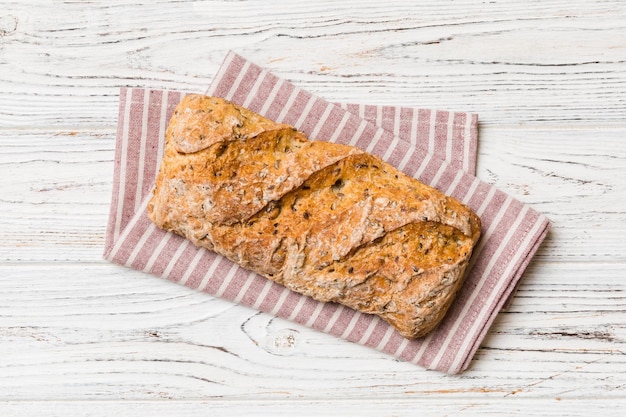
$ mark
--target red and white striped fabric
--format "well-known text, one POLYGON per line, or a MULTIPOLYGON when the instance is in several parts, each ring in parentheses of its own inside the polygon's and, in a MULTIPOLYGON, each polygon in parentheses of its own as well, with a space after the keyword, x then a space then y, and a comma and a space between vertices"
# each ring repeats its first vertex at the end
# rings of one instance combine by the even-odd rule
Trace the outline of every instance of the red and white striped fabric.
POLYGON ((401 107, 342 104, 332 104, 276 76, 231 51, 227 56, 206 94, 223 97, 279 122, 293 125, 314 139, 355 145, 380 156, 405 172, 466 203, 478 213, 483 223, 483 235, 475 251, 465 284, 440 326, 427 337, 413 341, 406 340, 381 319, 330 303, 321 303, 296 293, 237 266, 212 252, 197 248, 184 239, 156 228, 146 217, 146 206, 163 150, 164 133, 173 109, 183 96, 181 92, 135 89, 121 89, 113 192, 104 257, 110 261, 168 279, 201 291, 287 319, 381 351, 423 367, 455 374, 466 369, 494 319, 514 289, 527 265, 547 233, 549 222, 546 217, 474 176, 476 156, 477 118, 474 114, 401 107))

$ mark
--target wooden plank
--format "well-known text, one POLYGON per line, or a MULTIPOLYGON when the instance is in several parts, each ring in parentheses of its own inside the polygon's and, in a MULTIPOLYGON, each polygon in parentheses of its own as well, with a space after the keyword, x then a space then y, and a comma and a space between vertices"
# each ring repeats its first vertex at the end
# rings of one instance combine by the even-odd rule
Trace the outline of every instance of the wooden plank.
POLYGON ((31 2, 5 1, 0 64, 4 75, 0 81, 0 119, 5 126, 109 126, 115 123, 116 95, 120 85, 204 91, 228 49, 234 49, 301 86, 334 100, 383 102, 476 111, 484 124, 557 123, 584 122, 602 126, 620 124, 626 119, 623 87, 626 82, 625 56, 626 10, 620 1, 535 2, 530 6, 507 1, 485 5, 469 1, 439 5, 369 1, 347 2, 271 2, 261 7, 243 2, 179 2, 170 0, 148 3, 91 2, 87 7, 80 2, 39 2, 33 15, 31 2))
MULTIPOLYGON (((622 243, 626 225, 623 220, 626 213, 626 184, 622 179, 626 169, 626 128, 596 129, 573 129, 550 127, 527 130, 491 126, 482 128, 479 141, 478 176, 550 217, 554 227, 537 256, 542 259, 560 261, 579 261, 624 262, 626 258, 622 243), (566 139, 568 149, 563 152, 563 145, 555 137, 566 139)), ((4 145, 0 160, 0 187, 3 191, 0 201, 0 227, 3 232, 0 261, 11 262, 82 261, 99 262, 102 253, 111 192, 115 130, 105 129, 94 131, 38 131, 8 130, 0 131, 0 140, 4 145)))
POLYGON ((607 417, 616 417, 621 416, 626 403, 622 398, 610 402, 591 399, 576 400, 550 399, 535 399, 531 401, 514 397, 503 399, 493 399, 477 398, 471 400, 455 398, 454 393, 443 392, 444 398, 399 398, 390 400, 372 399, 364 408, 362 400, 337 400, 332 398, 313 400, 301 400, 293 399, 249 402, 236 399, 219 399, 188 401, 164 400, 142 401, 56 401, 34 402, 0 402, 0 409, 6 417, 29 415, 33 417, 65 417, 69 415, 109 416, 113 415, 123 417, 140 415, 161 416, 195 416, 209 413, 227 417, 253 416, 336 416, 357 415, 366 417, 395 416, 414 416, 417 412, 421 416, 477 416, 505 415, 513 417, 525 417, 529 415, 583 417, 588 417, 591 409, 607 417))
POLYGON ((0 187, 3 191, 0 201, 2 236, 0 261, 79 260, 99 260, 103 247, 113 174, 114 134, 111 130, 90 132, 64 131, 21 131, 1 131, 0 136, 4 151, 0 155, 0 187))
POLYGON ((577 399, 622 399, 626 380, 626 328, 624 324, 626 284, 621 277, 622 265, 610 264, 598 269, 597 264, 537 263, 531 268, 509 312, 500 315, 467 372, 454 377, 435 372, 429 372, 377 352, 250 309, 226 302, 159 278, 112 265, 56 264, 0 265, 0 291, 4 296, 0 314, 0 401, 99 399, 170 399, 205 400, 224 398, 255 400, 305 399, 377 399, 445 397, 476 399, 515 397, 577 399))

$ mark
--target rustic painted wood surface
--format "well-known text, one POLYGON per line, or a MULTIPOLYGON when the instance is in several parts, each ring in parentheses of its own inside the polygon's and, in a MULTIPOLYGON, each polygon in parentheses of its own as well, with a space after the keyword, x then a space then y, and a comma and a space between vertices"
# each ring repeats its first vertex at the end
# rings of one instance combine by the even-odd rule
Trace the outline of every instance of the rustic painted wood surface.
POLYGON ((619 415, 626 403, 626 34, 626 3, 619 1, 317 1, 116 1, 0 0, 0 415, 201 415, 319 414, 330 415, 619 415), (413 105, 478 112, 480 120, 478 175, 546 214, 554 221, 553 229, 528 270, 509 310, 500 314, 468 371, 456 377, 425 371, 372 351, 101 260, 110 193, 119 86, 133 86, 203 91, 229 48, 330 100, 413 105))

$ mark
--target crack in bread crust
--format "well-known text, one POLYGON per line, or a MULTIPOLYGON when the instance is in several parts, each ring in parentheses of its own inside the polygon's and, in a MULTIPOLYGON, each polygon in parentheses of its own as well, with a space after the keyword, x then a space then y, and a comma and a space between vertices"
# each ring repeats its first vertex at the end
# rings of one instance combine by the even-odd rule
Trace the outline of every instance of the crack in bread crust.
POLYGON ((421 337, 433 329, 442 319, 460 287, 474 247, 480 235, 480 219, 463 204, 408 176, 378 158, 353 147, 309 140, 305 135, 288 126, 277 124, 225 100, 192 95, 185 97, 178 107, 168 127, 165 153, 148 210, 150 219, 159 227, 179 234, 196 244, 214 251, 245 267, 300 293, 321 301, 338 302, 360 311, 380 316, 407 338, 421 337))

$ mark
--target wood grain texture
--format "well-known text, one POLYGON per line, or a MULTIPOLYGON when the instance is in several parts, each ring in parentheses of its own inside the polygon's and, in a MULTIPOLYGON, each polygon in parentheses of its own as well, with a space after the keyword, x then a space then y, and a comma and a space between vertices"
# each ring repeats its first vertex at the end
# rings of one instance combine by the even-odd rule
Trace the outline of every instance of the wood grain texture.
POLYGON ((626 198, 626 5, 620 1, 389 1, 115 1, 3 0, 0 9, 0 379, 0 415, 130 415, 258 415, 312 414, 335 415, 499 415, 618 416, 626 403, 626 198), (106 263, 101 258, 111 190, 119 86, 135 86, 203 92, 229 48, 328 100, 410 105, 477 112, 480 120, 478 176, 549 216, 554 227, 528 269, 510 307, 499 315, 467 372, 455 377, 423 370, 373 351, 154 277, 106 263))
MULTIPOLYGON (((477 175, 550 217, 554 224, 551 233, 538 254, 539 258, 557 261, 626 261, 626 253, 623 249, 622 237, 626 232, 626 225, 624 221, 626 186, 622 179, 626 168, 626 147, 623 143, 626 128, 571 128, 547 126, 522 129, 486 125, 480 131, 477 175), (554 137, 567 141, 567 151, 563 151, 563 144, 554 137), (585 244, 562 245, 571 241, 585 244)), ((8 262, 20 261, 43 262, 59 260, 98 262, 104 243, 104 233, 110 200, 115 129, 61 131, 0 129, 0 140, 4 145, 0 160, 0 184, 6 192, 0 199, 0 209, 4 214, 0 219, 6 250, 0 253, 0 260, 8 262), (33 218, 40 219, 37 223, 29 222, 33 218), (69 249, 60 253, 59 246, 69 249)))
POLYGON ((565 263, 536 264, 530 269, 509 312, 502 313, 470 369, 458 377, 424 371, 358 345, 338 342, 335 338, 188 289, 132 270, 106 265, 57 265, 51 275, 49 265, 15 265, 2 267, 3 314, 0 320, 0 388, 5 400, 29 400, 35 392, 40 400, 109 399, 202 399, 221 398, 296 399, 401 397, 405 394, 428 396, 440 391, 480 398, 487 395, 500 398, 510 395, 549 398, 612 398, 626 384, 626 374, 613 374, 615 367, 625 365, 626 329, 622 319, 626 311, 623 282, 616 278, 618 266, 603 269, 595 284, 571 279, 573 272, 582 268, 565 263), (541 279, 546 272, 553 278, 549 283, 541 279), (590 319, 601 316, 601 324, 590 319), (506 369, 498 369, 504 361, 506 369))
POLYGON ((523 123, 584 121, 603 125, 620 123, 626 117, 626 107, 621 90, 613 87, 626 83, 625 9, 620 1, 587 2, 581 1, 519 2, 434 2, 416 6, 413 2, 381 2, 363 1, 296 3, 282 1, 206 2, 90 2, 87 8, 79 2, 38 1, 35 13, 29 1, 4 2, 4 28, 0 61, 4 74, 0 115, 8 125, 112 125, 118 85, 126 85, 203 91, 228 49, 236 49, 288 79, 327 98, 356 101, 367 97, 369 102, 385 102, 477 111, 484 123, 523 123))

